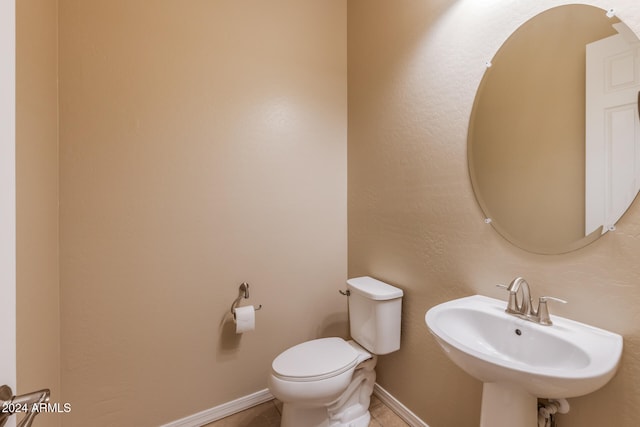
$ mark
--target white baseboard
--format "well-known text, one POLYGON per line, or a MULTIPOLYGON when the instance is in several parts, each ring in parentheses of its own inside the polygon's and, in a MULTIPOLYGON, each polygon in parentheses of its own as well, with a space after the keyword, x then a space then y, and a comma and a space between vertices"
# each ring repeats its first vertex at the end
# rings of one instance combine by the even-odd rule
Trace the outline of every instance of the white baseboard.
POLYGON ((260 391, 200 412, 184 418, 166 424, 160 427, 199 427, 226 417, 274 399, 273 395, 269 392, 268 388, 260 391))
POLYGON ((374 386, 373 394, 383 403, 411 427, 429 427, 428 425, 399 401, 377 383, 374 386))
MULTIPOLYGON (((199 427, 245 410, 263 403, 274 399, 274 396, 270 393, 268 389, 265 389, 240 398, 175 421, 163 425, 160 427, 199 427)), ((384 404, 408 424, 412 427, 430 427, 417 416, 382 387, 376 383, 374 386, 373 394, 379 398, 384 404)))

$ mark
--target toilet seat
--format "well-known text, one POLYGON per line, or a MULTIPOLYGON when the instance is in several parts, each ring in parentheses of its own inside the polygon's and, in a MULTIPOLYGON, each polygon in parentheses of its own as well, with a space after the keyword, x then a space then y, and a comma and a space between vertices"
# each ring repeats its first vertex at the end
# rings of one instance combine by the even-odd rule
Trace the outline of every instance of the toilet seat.
POLYGON ((317 381, 337 376, 355 367, 360 362, 360 353, 344 339, 336 337, 330 337, 308 341, 289 348, 275 358, 272 364, 272 374, 281 380, 299 382, 317 381))

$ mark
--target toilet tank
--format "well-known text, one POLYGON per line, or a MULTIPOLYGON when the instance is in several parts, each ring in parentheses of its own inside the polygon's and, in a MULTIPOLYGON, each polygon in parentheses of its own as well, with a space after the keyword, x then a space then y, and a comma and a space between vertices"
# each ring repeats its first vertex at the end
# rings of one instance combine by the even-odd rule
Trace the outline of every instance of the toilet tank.
POLYGON ((346 280, 349 293, 349 308, 350 330, 351 337, 359 344, 374 354, 380 355, 390 353, 400 348, 401 313, 403 290, 370 277, 365 276, 346 280))

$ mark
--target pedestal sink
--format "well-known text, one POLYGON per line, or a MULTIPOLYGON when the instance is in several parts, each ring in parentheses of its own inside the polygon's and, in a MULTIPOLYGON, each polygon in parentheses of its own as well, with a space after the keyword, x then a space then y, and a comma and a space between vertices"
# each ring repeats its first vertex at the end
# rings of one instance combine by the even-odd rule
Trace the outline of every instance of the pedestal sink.
POLYGON ((427 311, 425 318, 428 328, 449 358, 466 372, 484 383, 480 427, 537 427, 537 398, 567 398, 588 394, 602 387, 615 375, 622 352, 623 341, 620 335, 557 316, 553 316, 553 326, 545 326, 505 313, 506 301, 476 295, 450 301, 436 306, 427 311))

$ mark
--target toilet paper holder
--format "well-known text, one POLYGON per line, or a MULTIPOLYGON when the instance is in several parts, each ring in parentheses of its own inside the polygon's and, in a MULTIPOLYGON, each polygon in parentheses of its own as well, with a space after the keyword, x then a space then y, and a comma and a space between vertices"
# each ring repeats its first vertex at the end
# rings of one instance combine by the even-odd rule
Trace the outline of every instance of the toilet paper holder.
MULTIPOLYGON (((236 299, 232 304, 230 310, 235 320, 235 310, 238 306, 240 302, 243 298, 248 300, 249 296, 249 285, 247 282, 243 282, 239 287, 239 295, 236 299)), ((261 303, 260 305, 255 308, 256 311, 260 310, 262 307, 261 303)))

